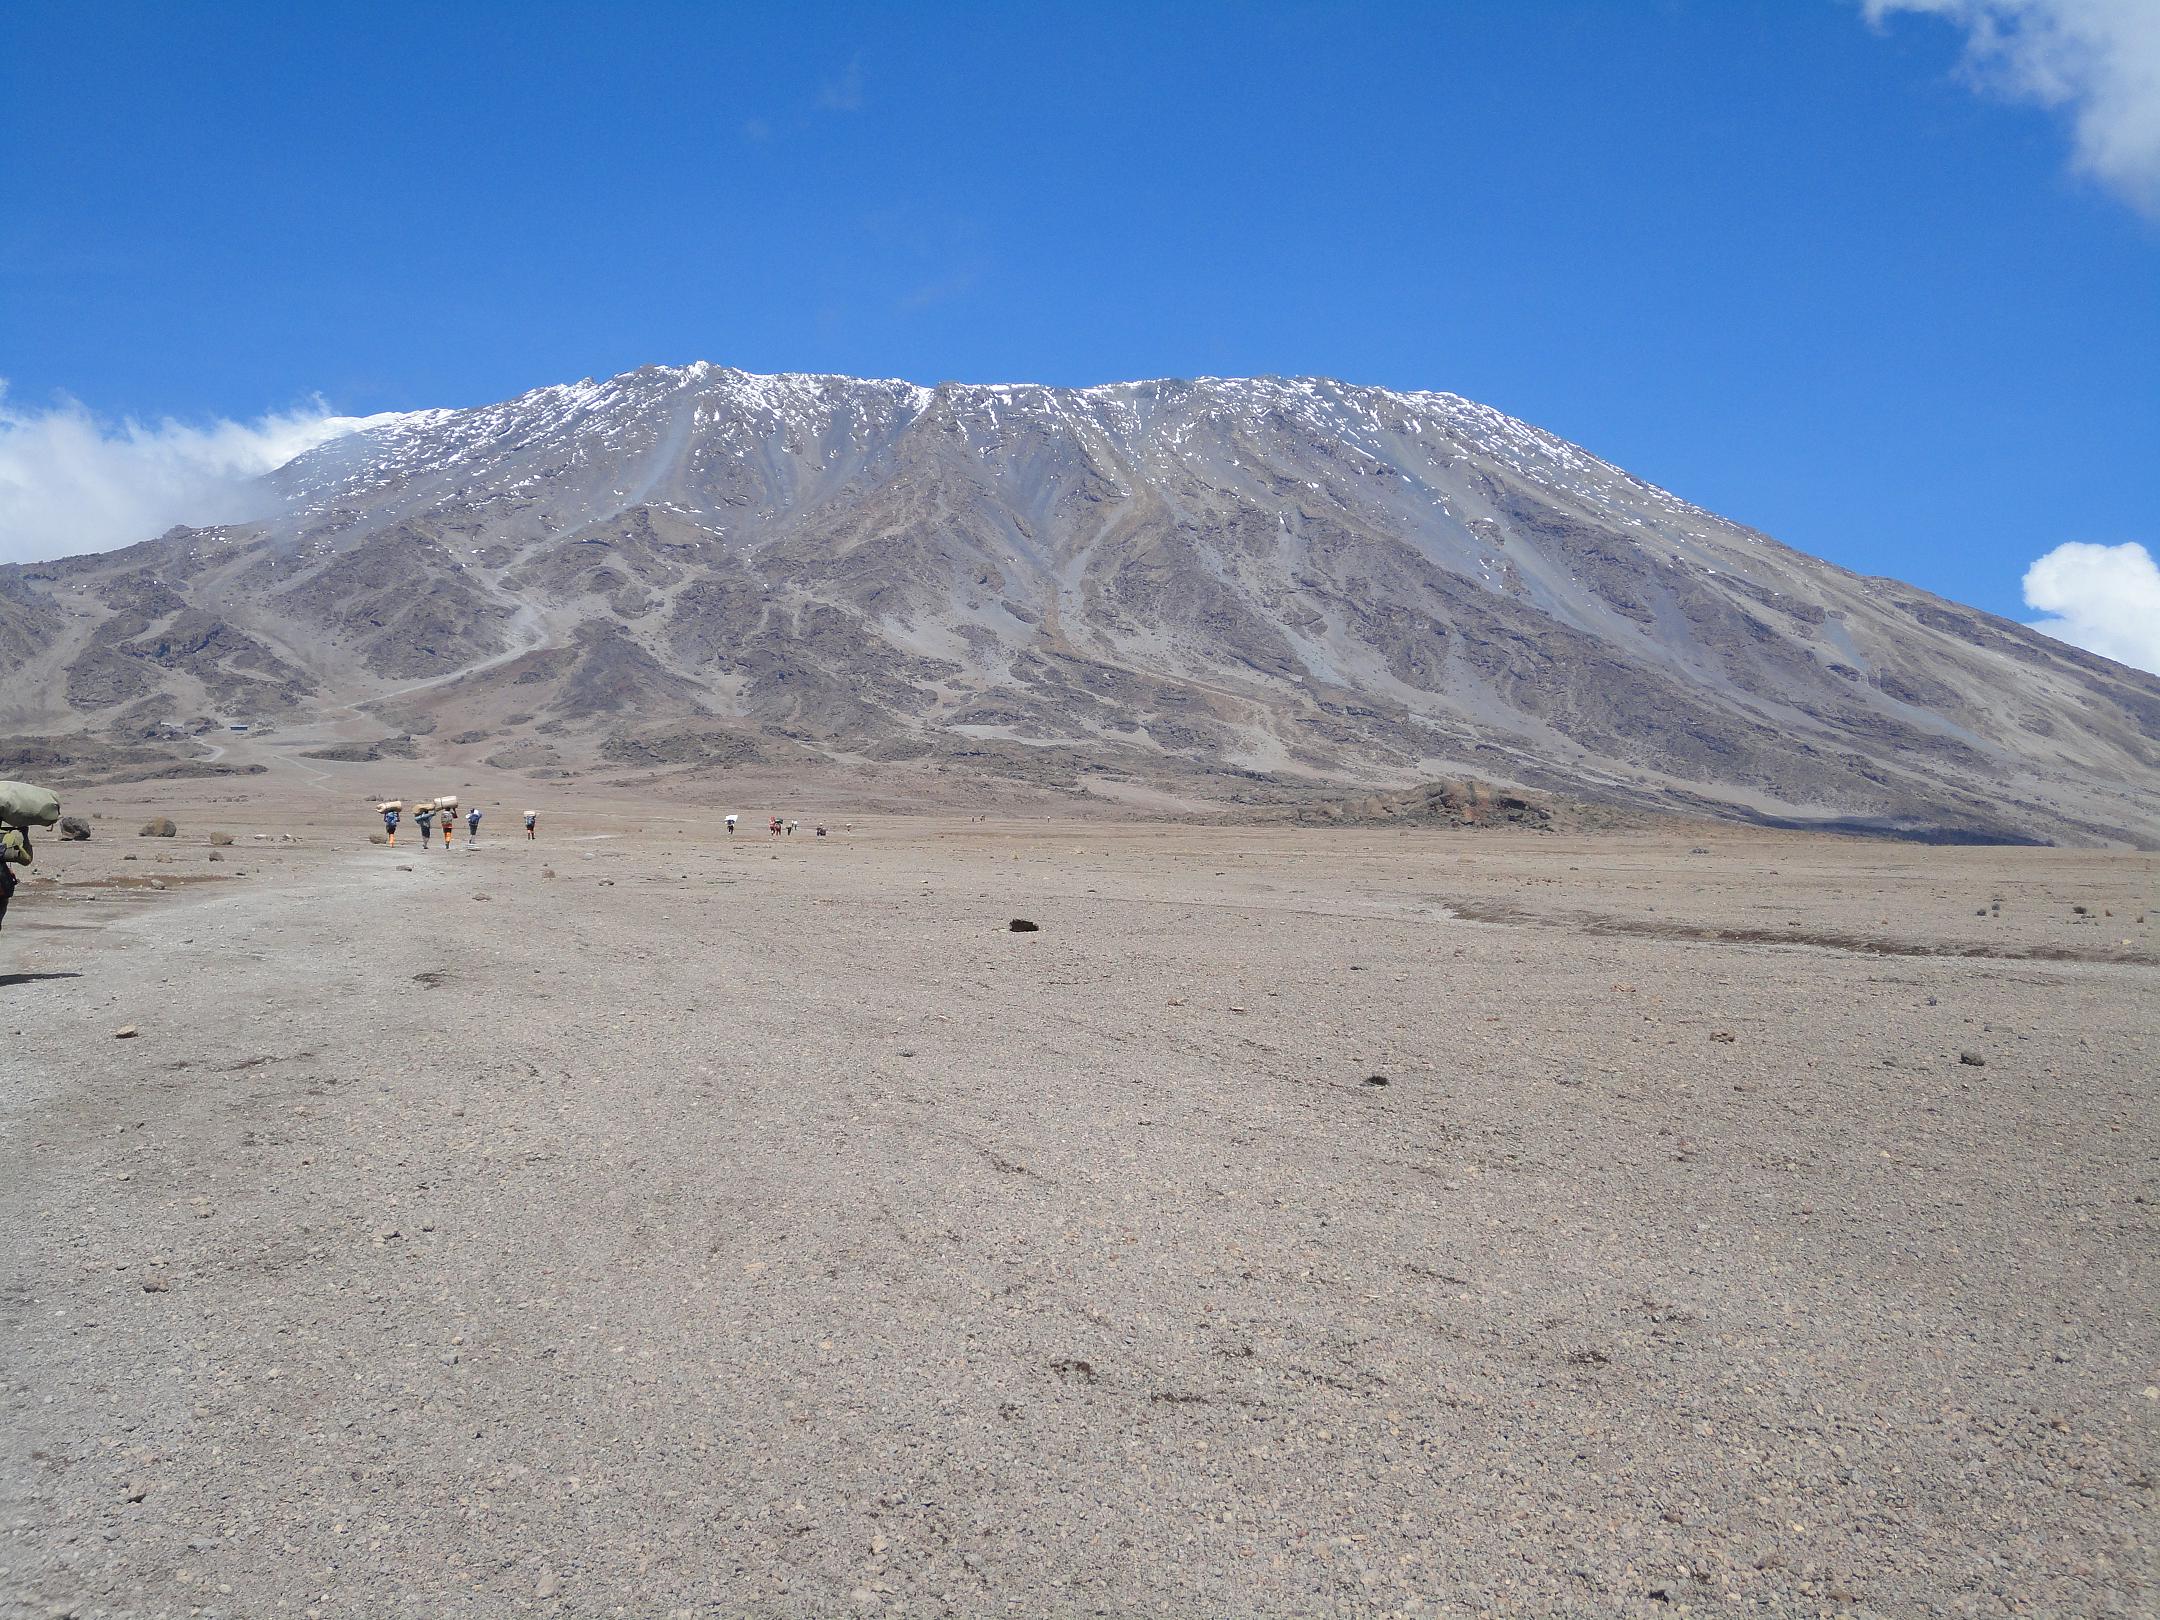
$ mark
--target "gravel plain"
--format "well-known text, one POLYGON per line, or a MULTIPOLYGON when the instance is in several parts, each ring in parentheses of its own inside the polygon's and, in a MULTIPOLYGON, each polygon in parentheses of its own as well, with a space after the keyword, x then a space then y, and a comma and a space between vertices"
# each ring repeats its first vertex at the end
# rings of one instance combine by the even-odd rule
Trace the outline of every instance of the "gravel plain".
POLYGON ((49 841, 0 938, 0 1218, 8 1237, 0 1319, 0 1606, 32 1616, 783 1615, 2152 1615, 2160 1595, 2153 1513, 2160 1433, 2154 856, 2027 849, 1939 849, 1736 832, 1573 837, 940 818, 841 817, 831 838, 721 835, 716 816, 634 803, 549 817, 528 845, 506 800, 473 850, 370 847, 364 809, 162 785, 177 839, 133 836, 150 799, 108 804, 89 844, 49 841))

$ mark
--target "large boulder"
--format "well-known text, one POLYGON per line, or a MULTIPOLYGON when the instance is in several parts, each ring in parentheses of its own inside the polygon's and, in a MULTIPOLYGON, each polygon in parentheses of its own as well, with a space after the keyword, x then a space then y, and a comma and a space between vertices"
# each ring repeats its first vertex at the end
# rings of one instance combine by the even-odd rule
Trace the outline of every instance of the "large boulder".
POLYGON ((175 837, 178 831, 176 823, 169 818, 159 817, 147 821, 139 830, 139 836, 170 838, 175 837))
POLYGON ((63 815, 58 823, 59 835, 63 840, 76 841, 88 841, 92 835, 92 829, 87 819, 73 815, 63 815))

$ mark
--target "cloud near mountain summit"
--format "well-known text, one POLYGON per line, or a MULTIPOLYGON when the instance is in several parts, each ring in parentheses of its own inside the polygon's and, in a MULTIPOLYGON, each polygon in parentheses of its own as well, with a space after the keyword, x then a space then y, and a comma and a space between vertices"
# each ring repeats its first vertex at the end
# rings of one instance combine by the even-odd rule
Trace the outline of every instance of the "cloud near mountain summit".
POLYGON ((2054 637, 2148 672, 2160 674, 2160 566, 2143 545, 2134 542, 2112 545, 2073 542, 2058 546, 2034 562, 2023 578, 2026 604, 2046 615, 2032 627, 2054 637))
POLYGON ((107 550, 155 536, 177 523, 224 523, 252 516, 249 481, 313 447, 365 424, 368 419, 333 415, 319 401, 299 410, 266 414, 251 422, 218 419, 199 425, 166 418, 153 422, 102 419, 76 400, 64 398, 48 409, 23 409, 10 402, 0 382, 0 563, 18 563, 107 550))

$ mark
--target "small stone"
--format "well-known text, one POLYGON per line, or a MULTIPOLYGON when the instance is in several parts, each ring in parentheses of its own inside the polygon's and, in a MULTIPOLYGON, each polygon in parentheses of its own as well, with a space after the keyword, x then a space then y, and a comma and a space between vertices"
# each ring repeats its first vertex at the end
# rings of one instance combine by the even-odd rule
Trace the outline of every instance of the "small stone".
POLYGON ((142 1278, 141 1287, 145 1293, 156 1293, 169 1291, 169 1281, 162 1276, 152 1273, 142 1278))
POLYGON ((124 1491, 125 1499, 131 1503, 138 1503, 144 1500, 148 1493, 147 1484, 141 1481, 129 1482, 124 1491))
POLYGON ((1964 1050, 1959 1053, 1959 1061, 1961 1065, 1975 1067, 1984 1067, 1986 1063, 1984 1056, 1977 1052, 1969 1050, 1964 1050))
POLYGON ((113 1039, 129 1039, 136 1038, 139 1032, 136 1026, 128 1025, 114 1031, 113 1039))
POLYGON ((154 877, 148 880, 148 887, 157 891, 164 891, 169 887, 164 880, 154 877))
POLYGON ((1388 1087, 1391 1083, 1389 1077, 1382 1074, 1374 1073, 1366 1076, 1362 1083, 1367 1086, 1376 1087, 1388 1087))
POLYGON ((1038 924, 1028 919, 1022 918, 1012 918, 1008 925, 1008 931, 1016 933, 1028 933, 1040 931, 1038 924))
POLYGON ((538 1575, 535 1585, 534 1594, 537 1599, 544 1600, 552 1598, 558 1593, 560 1585, 558 1577, 551 1567, 543 1566, 538 1575))
POLYGON ((475 901, 479 901, 483 902, 491 900, 491 896, 483 892, 476 892, 472 897, 475 901))

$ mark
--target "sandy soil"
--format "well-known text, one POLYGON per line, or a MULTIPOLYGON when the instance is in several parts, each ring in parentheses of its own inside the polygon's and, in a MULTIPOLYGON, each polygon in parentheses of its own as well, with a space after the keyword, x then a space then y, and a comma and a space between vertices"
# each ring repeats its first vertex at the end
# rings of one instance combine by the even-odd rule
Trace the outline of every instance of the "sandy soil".
POLYGON ((1542 837, 860 817, 779 843, 665 806, 550 813, 529 845, 501 800, 477 849, 371 848, 365 811, 333 795, 209 781, 108 799, 89 845, 51 841, 0 937, 0 1217, 10 1238, 0 1313, 0 1603, 26 1615, 2151 1614, 2160 1600, 2153 1513, 2160 1420, 2154 857, 2028 850, 1933 850, 1792 837, 1542 837), (174 841, 132 835, 149 807, 180 821, 174 841))

